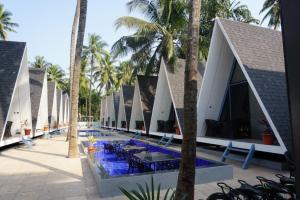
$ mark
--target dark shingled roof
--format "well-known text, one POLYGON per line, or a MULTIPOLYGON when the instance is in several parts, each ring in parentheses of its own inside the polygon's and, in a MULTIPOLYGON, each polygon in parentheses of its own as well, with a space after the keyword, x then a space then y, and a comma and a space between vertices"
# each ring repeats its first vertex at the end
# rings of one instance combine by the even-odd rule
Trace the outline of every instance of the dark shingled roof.
POLYGON ((148 132, 149 131, 152 113, 153 106, 154 102, 157 84, 158 78, 157 76, 137 76, 138 85, 139 85, 140 94, 142 105, 144 120, 144 121, 146 128, 146 132, 148 132))
MULTIPOLYGON (((185 60, 183 59, 177 59, 174 69, 170 66, 166 64, 167 74, 171 90, 172 95, 173 95, 176 112, 178 116, 178 119, 182 130, 183 132, 184 126, 183 118, 184 112, 184 86, 185 60)), ((198 82, 198 95, 202 84, 202 80, 204 73, 205 68, 205 64, 203 63, 199 63, 198 68, 197 78, 198 82)))
POLYGON ((48 81, 47 84, 48 82, 48 88, 47 86, 48 92, 48 120, 51 119, 53 105, 54 95, 55 87, 55 83, 53 82, 48 81))
POLYGON ((231 20, 217 19, 220 23, 246 69, 247 72, 266 109, 269 114, 281 137, 287 148, 291 151, 292 145, 291 133, 290 129, 287 90, 285 72, 282 38, 282 35, 280 31, 276 31, 269 29, 243 23, 230 21, 231 20))
POLYGON ((57 89, 57 123, 59 123, 59 121, 60 119, 59 120, 60 114, 60 109, 61 99, 62 91, 59 89, 57 89))
POLYGON ((33 133, 35 133, 37 120, 40 104, 45 75, 46 72, 45 69, 31 68, 29 68, 29 73, 30 89, 31 107, 32 119, 32 123, 33 133))
POLYGON ((16 42, 0 41, 0 97, 0 135, 4 131, 5 127, 5 122, 8 115, 8 111, 12 98, 13 92, 21 65, 22 60, 25 49, 26 43, 16 42))
POLYGON ((119 108, 120 96, 119 92, 114 92, 113 95, 114 106, 115 112, 115 117, 117 123, 118 120, 118 114, 119 108))
POLYGON ((132 106, 133 102, 134 88, 133 86, 125 85, 123 85, 122 88, 124 100, 125 110, 125 112, 127 124, 129 127, 130 122, 132 106))

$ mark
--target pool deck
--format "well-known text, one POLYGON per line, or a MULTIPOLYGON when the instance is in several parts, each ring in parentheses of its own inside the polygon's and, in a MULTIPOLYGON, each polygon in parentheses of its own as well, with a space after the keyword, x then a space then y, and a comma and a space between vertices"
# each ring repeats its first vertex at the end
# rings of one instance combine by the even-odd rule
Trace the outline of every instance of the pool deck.
MULTIPOLYGON (((21 145, 2 150, 0 152, 0 199, 11 200, 101 200, 122 200, 127 199, 123 196, 108 198, 100 198, 98 195, 96 185, 88 165, 86 156, 82 153, 79 159, 70 159, 66 158, 68 148, 68 144, 65 140, 65 136, 55 136, 54 138, 46 139, 35 139, 36 145, 30 150, 21 145)), ((237 180, 241 179, 245 180, 251 184, 257 184, 255 177, 259 175, 272 179, 274 179, 274 173, 286 173, 280 171, 272 170, 261 167, 251 165, 248 170, 242 170, 239 163, 232 163, 234 170, 234 179, 226 182, 232 186, 238 186, 237 180)), ((196 199, 204 199, 210 194, 219 190, 215 183, 208 183, 210 184, 198 185, 195 186, 195 193, 196 199)), ((205 153, 199 151, 196 155, 215 160, 219 160, 219 157, 211 154, 205 153)), ((178 150, 179 146, 173 146, 173 148, 178 150)))

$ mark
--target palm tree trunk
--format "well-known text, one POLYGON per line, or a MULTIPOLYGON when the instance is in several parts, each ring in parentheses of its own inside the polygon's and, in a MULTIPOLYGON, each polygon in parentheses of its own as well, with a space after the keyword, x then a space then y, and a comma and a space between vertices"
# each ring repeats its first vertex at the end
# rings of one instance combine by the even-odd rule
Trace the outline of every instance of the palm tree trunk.
MULTIPOLYGON (((71 36, 70 53, 70 65, 69 69, 70 73, 70 88, 72 88, 72 83, 73 71, 74 65, 75 53, 74 55, 76 43, 76 38, 77 34, 76 33, 78 28, 78 24, 80 8, 80 0, 77 0, 76 10, 75 13, 73 21, 71 36)), ((70 136, 70 129, 68 129, 68 133, 67 136, 66 141, 68 141, 70 136)), ((69 103, 71 106, 71 96, 70 99, 69 103)), ((70 126, 70 119, 69 120, 69 128, 70 126)), ((68 117, 70 118, 70 116, 68 117)))
POLYGON ((184 91, 184 123, 183 138, 181 150, 182 154, 181 160, 176 191, 176 200, 185 199, 190 200, 194 200, 195 171, 196 151, 197 120, 197 74, 199 37, 200 19, 200 9, 201 7, 200 0, 190 0, 189 7, 190 11, 189 15, 188 38, 188 52, 186 62, 185 70, 184 91))
POLYGON ((80 66, 81 60, 81 56, 85 31, 86 21, 87 8, 87 4, 88 0, 81 0, 80 3, 80 10, 79 19, 78 30, 76 48, 75 55, 75 59, 73 72, 72 83, 71 94, 71 98, 72 102, 71 102, 70 133, 69 146, 68 157, 70 158, 74 158, 79 157, 78 147, 77 140, 77 134, 78 112, 78 107, 79 89, 80 73, 81 69, 80 66))

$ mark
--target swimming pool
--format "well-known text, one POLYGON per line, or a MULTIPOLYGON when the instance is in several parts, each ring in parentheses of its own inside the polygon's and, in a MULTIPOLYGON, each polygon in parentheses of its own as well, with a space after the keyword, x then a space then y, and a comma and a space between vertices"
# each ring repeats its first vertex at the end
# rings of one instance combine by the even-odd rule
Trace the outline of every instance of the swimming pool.
MULTIPOLYGON (((88 162, 96 181, 98 190, 101 197, 112 197, 122 194, 118 188, 123 187, 129 190, 136 189, 136 183, 142 183, 149 182, 151 175, 156 182, 161 184, 161 189, 176 187, 177 180, 179 169, 179 159, 182 153, 159 146, 150 144, 137 140, 132 139, 114 140, 105 139, 98 142, 95 145, 99 151, 98 151, 92 156, 88 156, 88 162), (120 141, 120 143, 130 143, 140 148, 146 147, 149 153, 160 154, 176 158, 177 163, 173 169, 151 169, 147 171, 140 171, 139 169, 129 170, 129 164, 125 158, 121 159, 113 152, 104 151, 104 145, 115 141, 120 141)), ((195 184, 203 184, 211 182, 232 179, 233 177, 233 171, 232 166, 223 163, 202 158, 196 158, 195 179, 195 184)), ((84 148, 88 146, 88 142, 83 140, 82 145, 84 148)))
MULTIPOLYGON (((151 173, 160 171, 175 170, 179 170, 179 160, 181 156, 180 152, 175 151, 158 146, 149 144, 137 140, 132 139, 128 140, 123 140, 119 143, 126 143, 132 145, 130 146, 145 147, 147 150, 147 152, 159 154, 164 155, 162 154, 168 155, 174 159, 173 164, 171 168, 163 167, 165 166, 160 166, 159 169, 154 168, 155 165, 150 165, 147 170, 147 171, 136 168, 130 169, 129 163, 127 157, 121 157, 114 152, 108 152, 104 151, 104 145, 111 142, 109 141, 98 141, 95 145, 97 148, 102 150, 95 152, 95 162, 97 162, 98 166, 102 169, 104 176, 109 177, 114 177, 130 175, 136 175, 144 173, 151 173)), ((206 167, 210 167, 220 165, 219 163, 201 158, 196 158, 196 168, 206 167)))

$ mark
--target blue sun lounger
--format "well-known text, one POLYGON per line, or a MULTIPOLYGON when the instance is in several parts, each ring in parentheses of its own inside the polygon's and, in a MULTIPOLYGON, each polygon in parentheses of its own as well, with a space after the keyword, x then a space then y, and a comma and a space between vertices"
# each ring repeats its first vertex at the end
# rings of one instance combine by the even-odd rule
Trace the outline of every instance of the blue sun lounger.
POLYGON ((134 132, 133 134, 133 138, 137 139, 141 137, 142 132, 138 131, 139 132, 134 132))
POLYGON ((22 141, 24 145, 30 149, 33 148, 31 147, 35 145, 35 144, 32 139, 27 136, 22 136, 22 141))
POLYGON ((173 139, 173 135, 172 135, 169 137, 168 138, 166 134, 164 134, 164 135, 158 143, 160 145, 164 145, 166 147, 170 145, 172 143, 173 139))

